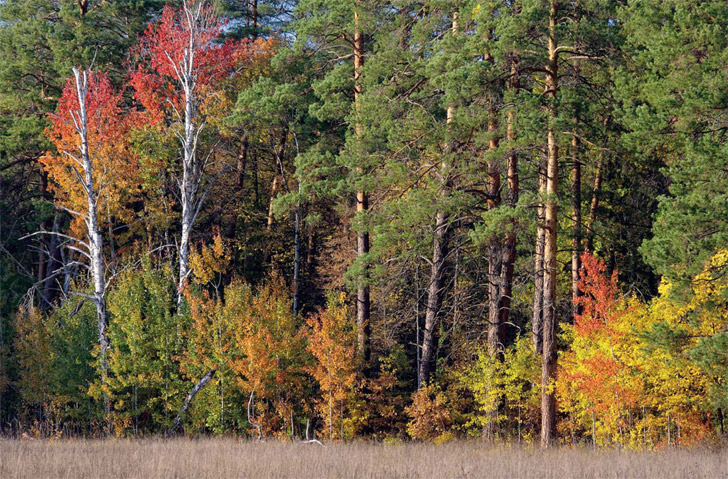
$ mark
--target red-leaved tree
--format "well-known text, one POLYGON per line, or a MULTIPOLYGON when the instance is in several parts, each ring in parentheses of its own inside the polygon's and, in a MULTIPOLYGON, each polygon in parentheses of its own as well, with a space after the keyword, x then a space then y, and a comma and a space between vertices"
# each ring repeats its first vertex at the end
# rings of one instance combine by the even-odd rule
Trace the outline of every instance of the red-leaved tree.
POLYGON ((136 98, 144 108, 149 124, 160 124, 176 136, 180 144, 181 176, 178 181, 182 213, 179 249, 179 291, 190 274, 189 259, 189 243, 194 222, 206 195, 202 184, 213 149, 200 150, 201 136, 206 124, 206 102, 219 93, 216 90, 222 80, 236 71, 250 53, 246 42, 217 42, 227 22, 216 15, 214 8, 205 0, 185 0, 180 11, 166 5, 159 21, 149 25, 134 52, 139 62, 130 79, 136 98))
POLYGON ((74 292, 95 303, 97 312, 100 367, 105 408, 108 419, 111 409, 107 388, 108 354, 106 296, 108 279, 104 259, 104 244, 100 219, 102 208, 116 212, 123 208, 121 199, 132 182, 137 163, 125 145, 129 125, 120 108, 121 97, 104 74, 74 69, 74 77, 68 80, 58 103, 57 114, 50 116, 51 125, 45 132, 59 154, 46 154, 40 161, 53 181, 55 197, 59 207, 69 212, 74 218, 72 234, 64 237, 69 241, 67 247, 85 261, 76 262, 88 268, 94 293, 74 292))

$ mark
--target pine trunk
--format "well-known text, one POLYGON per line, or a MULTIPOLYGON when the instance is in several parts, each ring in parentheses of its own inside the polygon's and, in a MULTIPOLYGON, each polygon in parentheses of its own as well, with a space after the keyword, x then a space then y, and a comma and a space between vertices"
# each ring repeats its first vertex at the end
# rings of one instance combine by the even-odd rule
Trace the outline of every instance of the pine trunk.
POLYGON ((602 180, 602 171, 604 158, 601 152, 598 157, 595 173, 592 196, 590 203, 588 222, 586 227, 587 233, 586 237, 585 250, 589 252, 593 252, 593 244, 595 233, 594 228, 599 201, 598 195, 601 188, 602 180))
POLYGON ((578 286, 579 278, 579 274, 581 267, 581 236, 582 232, 581 209, 581 163, 579 157, 579 141, 575 134, 572 138, 572 169, 571 173, 572 181, 572 251, 571 265, 572 285, 572 312, 574 319, 579 312, 579 308, 575 301, 580 294, 578 286))
MULTIPOLYGON (((514 268, 516 257, 517 234, 518 222, 514 217, 506 232, 504 245, 503 264, 501 275, 501 303, 499 307, 499 322, 502 327, 509 321, 512 298, 512 291, 514 268)), ((510 208, 516 208, 519 198, 518 158, 515 149, 516 135, 514 125, 515 118, 514 111, 510 110, 507 117, 507 140, 511 149, 507 162, 507 180, 508 190, 507 203, 510 208)), ((511 87, 515 92, 520 88, 517 69, 518 59, 514 56, 511 63, 511 87)))
MULTIPOLYGON (((489 355, 495 355, 503 341, 500 312, 501 296, 502 252, 503 247, 500 238, 494 236, 489 242, 488 251, 488 285, 489 293, 488 316, 487 344, 489 355)), ((490 159, 488 167, 488 211, 499 207, 501 202, 500 192, 501 186, 501 177, 500 166, 497 159, 490 159)), ((495 111, 491 111, 491 118, 488 125, 489 138, 489 148, 491 152, 498 147, 497 126, 495 119, 495 111)))
MULTIPOLYGON (((357 352, 360 366, 365 366, 370 361, 370 338, 371 334, 370 317, 370 288, 367 283, 368 279, 365 273, 365 278, 361 279, 357 291, 357 352)), ((360 78, 364 60, 364 41, 359 22, 359 13, 354 11, 354 94, 356 115, 359 115, 361 107, 360 103, 362 90, 360 78)), ((370 241, 368 231, 360 231, 357 235, 357 257, 361 258, 369 253, 370 241)), ((367 213, 369 206, 369 198, 366 191, 358 191, 356 195, 356 211, 359 216, 367 213)), ((360 120, 356 118, 356 134, 358 138, 362 133, 360 120)), ((355 8, 359 7, 358 0, 355 8)))
POLYGON ((268 241, 268 246, 265 251, 263 260, 264 264, 268 264, 271 260, 271 236, 274 220, 274 201, 278 191, 278 175, 276 174, 273 179, 271 187, 271 192, 268 205, 268 209, 266 227, 266 237, 268 241))
POLYGON ((544 253, 545 231, 544 223, 545 219, 545 210, 544 199, 546 195, 546 178, 545 165, 543 161, 539 161, 538 171, 539 197, 539 202, 537 208, 537 232, 534 255, 534 291, 532 325, 532 337, 535 354, 539 356, 543 353, 543 292, 544 270, 544 253))
MULTIPOLYGON (((444 291, 444 271, 448 248, 448 239, 449 221, 447 213, 441 210, 436 213, 430 278, 428 287, 425 320, 418 374, 418 387, 425 387, 429 382, 435 346, 434 335, 437 317, 442 304, 442 298, 444 291)), ((450 181, 449 176, 450 165, 447 156, 452 152, 452 144, 448 143, 445 147, 445 157, 440 166, 441 187, 440 198, 445 199, 449 194, 450 181)), ((454 120, 454 105, 449 105, 446 114, 446 122, 449 126, 454 120)), ((453 16, 452 33, 456 34, 458 30, 458 17, 456 12, 453 16)))
POLYGON ((444 287, 444 277, 445 261, 447 254, 447 243, 448 221, 445 212, 437 212, 430 279, 428 288, 425 323, 423 334, 421 360, 418 375, 418 382, 422 388, 427 385, 430 378, 434 349, 434 337, 437 315, 441 307, 444 287))
POLYGON ((557 0, 552 0, 550 6, 548 44, 548 61, 546 81, 546 93, 549 103, 549 120, 547 136, 547 155, 545 215, 543 304, 543 341, 541 411, 542 415, 541 440, 542 447, 549 447, 554 444, 556 437, 556 399, 553 385, 556 378, 557 360, 555 333, 557 320, 555 306, 558 203, 558 148, 554 124, 556 92, 558 87, 558 56, 555 36, 557 9, 557 0))

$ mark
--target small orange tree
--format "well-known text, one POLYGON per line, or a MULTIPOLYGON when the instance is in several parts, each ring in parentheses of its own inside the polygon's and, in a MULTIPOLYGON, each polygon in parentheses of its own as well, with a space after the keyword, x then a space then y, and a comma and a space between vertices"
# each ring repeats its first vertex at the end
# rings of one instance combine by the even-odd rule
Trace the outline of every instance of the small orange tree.
POLYGON ((299 320, 292 314, 292 299, 281 277, 274 277, 253 294, 250 287, 240 282, 234 282, 227 290, 226 311, 234 320, 234 336, 239 354, 231 364, 239 387, 248 397, 247 413, 249 422, 260 436, 271 434, 281 436, 294 433, 296 405, 302 404, 304 383, 303 365, 306 361, 305 338, 299 327, 299 320))
POLYGON ((437 442, 444 442, 452 437, 450 430, 452 423, 452 415, 447 403, 447 398, 440 388, 434 384, 427 384, 413 394, 413 402, 405 409, 411 419, 407 426, 407 430, 412 439, 427 440, 433 440, 437 442))
POLYGON ((560 399, 562 410, 569 413, 572 436, 574 415, 578 416, 576 420, 586 429, 591 422, 592 434, 604 440, 625 444, 628 439, 630 409, 638 403, 641 387, 636 365, 636 338, 631 333, 629 321, 634 308, 628 301, 620 298, 616 270, 609 277, 606 273, 606 263, 586 252, 582 257, 583 268, 578 285, 583 294, 574 300, 581 309, 581 313, 576 315, 573 327, 566 326, 566 334, 572 339, 571 348, 564 354, 561 366, 563 375, 557 386, 557 393, 560 399))
POLYGON ((322 394, 317 406, 318 410, 323 415, 329 434, 329 440, 333 441, 335 437, 342 440, 345 436, 345 420, 344 416, 345 406, 354 399, 357 376, 355 361, 355 350, 356 332, 349 309, 345 303, 343 294, 330 293, 326 309, 306 320, 309 327, 308 336, 309 343, 307 347, 314 357, 314 364, 307 369, 319 384, 322 394), (338 405, 339 427, 335 432, 335 414, 334 409, 338 405))

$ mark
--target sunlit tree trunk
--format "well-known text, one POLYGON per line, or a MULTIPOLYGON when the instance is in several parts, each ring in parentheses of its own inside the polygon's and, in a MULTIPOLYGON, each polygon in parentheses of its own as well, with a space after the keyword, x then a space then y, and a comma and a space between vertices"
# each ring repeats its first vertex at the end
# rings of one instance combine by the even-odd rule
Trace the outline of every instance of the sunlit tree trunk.
POLYGON ((190 240, 194 222, 200 205, 199 190, 205 162, 198 157, 198 141, 205 124, 199 117, 198 104, 197 77, 199 68, 196 53, 198 39, 208 26, 211 14, 202 0, 185 0, 182 7, 185 25, 186 43, 181 62, 173 61, 174 55, 168 53, 167 57, 176 74, 178 83, 184 94, 183 132, 177 135, 182 147, 182 178, 180 182, 180 200, 182 209, 179 254, 178 306, 182 301, 182 290, 191 272, 189 266, 190 240))
POLYGON ((541 447, 548 447, 554 444, 556 436, 556 397, 552 387, 556 378, 557 366, 557 358, 555 334, 557 320, 555 306, 558 203, 558 169, 559 155, 554 122, 556 115, 555 103, 558 86, 558 57, 557 44, 555 36, 558 2, 551 0, 549 9, 548 58, 545 91, 547 97, 549 114, 547 138, 546 190, 544 227, 545 231, 543 260, 544 264, 543 297, 543 341, 541 409, 542 420, 541 431, 541 447))
MULTIPOLYGON (((429 383, 434 352, 434 334, 437 317, 442 304, 442 298, 444 291, 444 273, 448 248, 448 242, 449 220, 446 212, 441 210, 436 213, 433 243, 433 251, 426 303, 425 320, 418 374, 418 387, 424 387, 429 383)), ((448 144, 445 149, 445 157, 440 166, 440 197, 444 199, 449 195, 450 182, 449 178, 450 172, 450 164, 447 155, 452 151, 452 145, 448 144)), ((446 115, 446 121, 449 126, 454 121, 454 105, 448 105, 446 115)), ((456 12, 453 16, 452 33, 457 35, 458 27, 458 17, 456 12)))

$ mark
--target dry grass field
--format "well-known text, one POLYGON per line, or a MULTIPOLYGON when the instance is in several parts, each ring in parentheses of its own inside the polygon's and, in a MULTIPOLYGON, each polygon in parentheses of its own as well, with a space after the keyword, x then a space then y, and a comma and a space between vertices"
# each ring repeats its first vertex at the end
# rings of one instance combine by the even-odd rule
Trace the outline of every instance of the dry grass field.
POLYGON ((728 452, 703 449, 688 449, 653 452, 596 451, 586 449, 563 449, 544 452, 537 449, 492 447, 477 443, 452 443, 438 446, 421 444, 383 445, 368 443, 345 444, 322 447, 317 445, 268 442, 259 443, 220 439, 180 440, 114 440, 0 441, 0 477, 4 479, 17 478, 275 478, 488 478, 728 478, 728 452))

